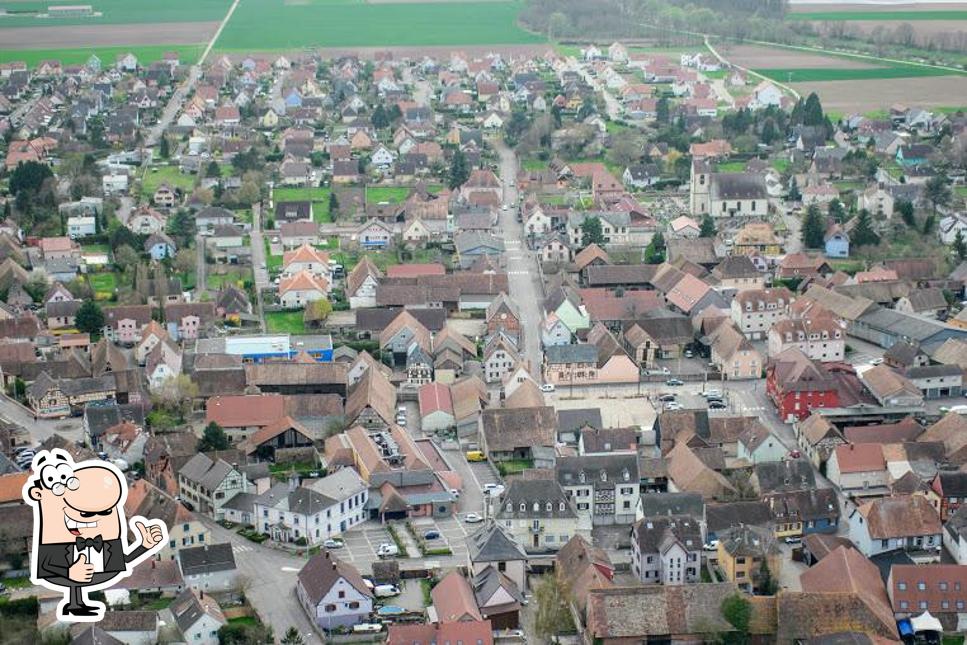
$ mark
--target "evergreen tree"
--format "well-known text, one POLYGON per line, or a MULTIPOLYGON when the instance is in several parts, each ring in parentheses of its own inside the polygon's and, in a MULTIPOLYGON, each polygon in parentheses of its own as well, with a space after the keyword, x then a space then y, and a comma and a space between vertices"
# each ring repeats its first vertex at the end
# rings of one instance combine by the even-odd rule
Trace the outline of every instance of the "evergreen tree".
POLYGON ((159 145, 159 153, 162 158, 166 159, 170 157, 170 144, 168 139, 166 136, 162 136, 159 145))
POLYGON ((821 126, 825 124, 825 118, 819 97, 815 92, 811 92, 803 104, 802 119, 803 125, 808 126, 821 126))
POLYGON ((381 104, 376 107, 372 115, 371 120, 374 127, 378 129, 386 128, 389 124, 389 119, 384 106, 381 104))
POLYGON ((837 223, 843 223, 846 213, 845 208, 841 201, 837 198, 833 198, 828 205, 828 215, 837 223))
POLYGON ((947 205, 951 200, 952 195, 947 176, 941 172, 927 180, 924 189, 924 196, 932 205, 935 214, 939 206, 947 205))
POLYGON ((895 203, 894 210, 899 213, 903 222, 908 226, 912 228, 916 227, 914 204, 910 201, 905 199, 898 199, 895 203))
POLYGON ((458 188, 466 182, 470 175, 470 169, 465 154, 458 148, 453 155, 449 172, 448 185, 451 190, 458 188))
POLYGON ((670 111, 668 99, 665 97, 661 97, 656 104, 656 119, 658 123, 668 123, 670 118, 670 111))
POLYGON ((870 213, 867 209, 861 209, 857 216, 857 222, 851 233, 851 243, 856 246, 875 245, 879 243, 879 237, 874 230, 870 213))
POLYGON ((576 115, 577 121, 583 121, 596 112, 594 101, 589 95, 584 100, 576 115))
POLYGON ((701 222, 700 233, 700 237, 707 237, 705 238, 715 237, 717 232, 715 223, 711 216, 706 213, 701 222))
POLYGON ((230 448, 231 444, 229 439, 223 428, 213 420, 204 429, 202 438, 198 441, 197 452, 205 452, 217 450, 226 450, 230 448))
POLYGON ((46 179, 52 177, 53 173, 50 167, 46 164, 30 161, 25 162, 20 162, 10 175, 8 186, 9 192, 14 195, 18 195, 25 190, 36 194, 40 190, 43 183, 46 179))
POLYGON ((826 225, 823 217, 819 209, 815 204, 811 204, 807 209, 803 216, 801 226, 801 241, 804 247, 814 249, 823 247, 826 225))
POLYGON ((582 223, 580 227, 582 232, 582 246, 588 246, 593 243, 600 246, 605 242, 600 218, 596 217, 588 217, 582 223))
POLYGON ((770 145, 778 138, 779 134, 777 130, 773 119, 770 118, 765 121, 760 135, 760 139, 765 145, 770 145))
POLYGON ((960 230, 958 230, 953 243, 954 250, 957 255, 959 260, 963 261, 967 255, 967 241, 965 241, 960 230))
POLYGON ((216 178, 220 177, 221 171, 218 163, 214 160, 208 163, 206 168, 205 175, 208 178, 216 178))
POLYGON ((657 231, 648 245, 645 249, 644 256, 645 263, 650 264, 660 264, 665 261, 666 253, 666 245, 661 231, 657 231))
POLYGON ((789 184, 789 188, 787 196, 788 200, 796 202, 801 201, 802 196, 800 191, 798 187, 798 183, 794 175, 790 180, 789 184))
POLYGON ((335 219, 339 208, 339 203, 338 199, 334 190, 330 192, 328 205, 330 217, 335 219))
POLYGON ((94 300, 85 300, 78 309, 75 316, 75 325, 78 331, 90 334, 92 338, 98 338, 105 323, 105 317, 99 305, 94 300))

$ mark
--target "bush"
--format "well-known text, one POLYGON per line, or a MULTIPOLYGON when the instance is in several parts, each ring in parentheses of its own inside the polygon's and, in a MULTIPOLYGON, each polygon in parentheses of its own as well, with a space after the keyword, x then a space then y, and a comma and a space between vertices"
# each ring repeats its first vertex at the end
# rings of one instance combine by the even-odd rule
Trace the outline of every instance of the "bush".
POLYGON ((8 600, 0 605, 0 616, 5 617, 14 617, 18 616, 35 617, 38 615, 39 607, 39 600, 32 596, 14 600, 8 600))
POLYGON ((298 546, 303 547, 308 545, 308 540, 304 537, 299 537, 294 543, 298 546))

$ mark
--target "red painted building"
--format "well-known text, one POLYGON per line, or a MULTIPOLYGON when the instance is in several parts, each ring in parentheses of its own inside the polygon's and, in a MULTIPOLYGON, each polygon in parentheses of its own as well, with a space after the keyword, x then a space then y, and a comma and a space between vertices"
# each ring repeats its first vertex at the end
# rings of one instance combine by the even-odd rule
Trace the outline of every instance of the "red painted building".
POLYGON ((834 408, 840 405, 838 384, 836 378, 820 363, 813 361, 797 348, 793 347, 785 350, 772 359, 767 367, 766 381, 767 393, 775 405, 781 419, 793 418, 801 420, 809 416, 811 410, 817 408, 834 408))
POLYGON ((951 514, 963 504, 967 503, 967 473, 959 471, 939 471, 931 483, 931 488, 940 498, 940 509, 941 520, 945 522, 951 514))

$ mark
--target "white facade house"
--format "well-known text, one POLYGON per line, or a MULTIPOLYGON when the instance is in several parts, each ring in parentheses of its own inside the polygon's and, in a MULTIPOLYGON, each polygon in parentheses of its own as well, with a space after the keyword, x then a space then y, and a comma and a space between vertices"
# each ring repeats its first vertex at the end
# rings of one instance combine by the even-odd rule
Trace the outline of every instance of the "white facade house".
POLYGON ((257 529, 282 542, 306 542, 312 546, 339 535, 365 520, 368 516, 363 508, 368 498, 368 492, 354 469, 346 468, 338 471, 310 487, 292 486, 288 483, 277 484, 261 495, 253 502, 257 529), (326 490, 328 495, 318 491, 317 487, 326 490), (329 494, 339 495, 338 499, 329 494))
POLYGON ((668 517, 644 518, 635 523, 632 534, 632 571, 641 582, 653 584, 676 585, 699 582, 701 578, 703 535, 700 521, 688 516, 670 516, 668 517))
POLYGON ((843 362, 845 354, 846 333, 835 320, 828 318, 819 319, 790 319, 782 320, 772 326, 768 333, 769 356, 775 356, 791 347, 796 347, 812 360, 823 362, 843 362))
POLYGON ((877 499, 867 502, 854 509, 849 517, 849 537, 861 553, 868 557, 891 551, 900 550, 934 554, 938 560, 942 542, 942 527, 939 513, 923 495, 906 495, 877 499))
POLYGON ((323 550, 320 554, 313 557, 298 574, 296 593, 300 603, 310 618, 319 628, 330 632, 338 628, 350 628, 354 625, 368 621, 370 615, 373 610, 373 594, 365 584, 358 571, 351 565, 331 556, 329 550, 323 550))
POLYGON ((96 235, 96 218, 93 216, 75 216, 67 218, 67 235, 72 239, 96 235))
POLYGON ((754 340, 765 338, 768 332, 776 323, 789 317, 789 308, 793 300, 792 293, 787 289, 782 287, 765 289, 750 289, 739 292, 733 299, 731 305, 731 318, 738 328, 746 337, 754 340))

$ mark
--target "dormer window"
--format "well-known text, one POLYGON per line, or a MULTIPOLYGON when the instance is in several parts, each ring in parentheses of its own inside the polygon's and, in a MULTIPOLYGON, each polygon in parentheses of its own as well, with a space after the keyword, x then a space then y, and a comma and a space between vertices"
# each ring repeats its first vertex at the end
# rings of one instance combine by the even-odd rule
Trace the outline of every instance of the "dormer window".
POLYGON ((539 502, 534 502, 533 505, 533 510, 534 512, 538 512, 540 509, 540 507, 539 502))
POLYGON ((512 505, 511 503, 507 503, 506 506, 506 512, 510 513, 511 511, 512 513, 512 505))
POLYGON ((586 476, 584 471, 581 471, 579 474, 579 479, 581 483, 585 483, 586 481, 586 476))
POLYGON ((526 503, 522 502, 520 504, 520 510, 521 512, 525 512, 526 510, 526 503))
POLYGON ((551 512, 553 510, 553 506, 551 502, 547 502, 545 506, 545 508, 547 512, 551 512))
POLYGON ((607 480, 607 472, 603 470, 602 470, 600 474, 600 478, 602 482, 606 482, 607 480))
POLYGON ((566 505, 564 501, 560 501, 562 502, 559 502, 559 509, 561 512, 565 511, 566 505))
POLYGON ((622 476, 624 481, 628 481, 630 479, 630 475, 628 469, 624 469, 622 473, 622 476))

